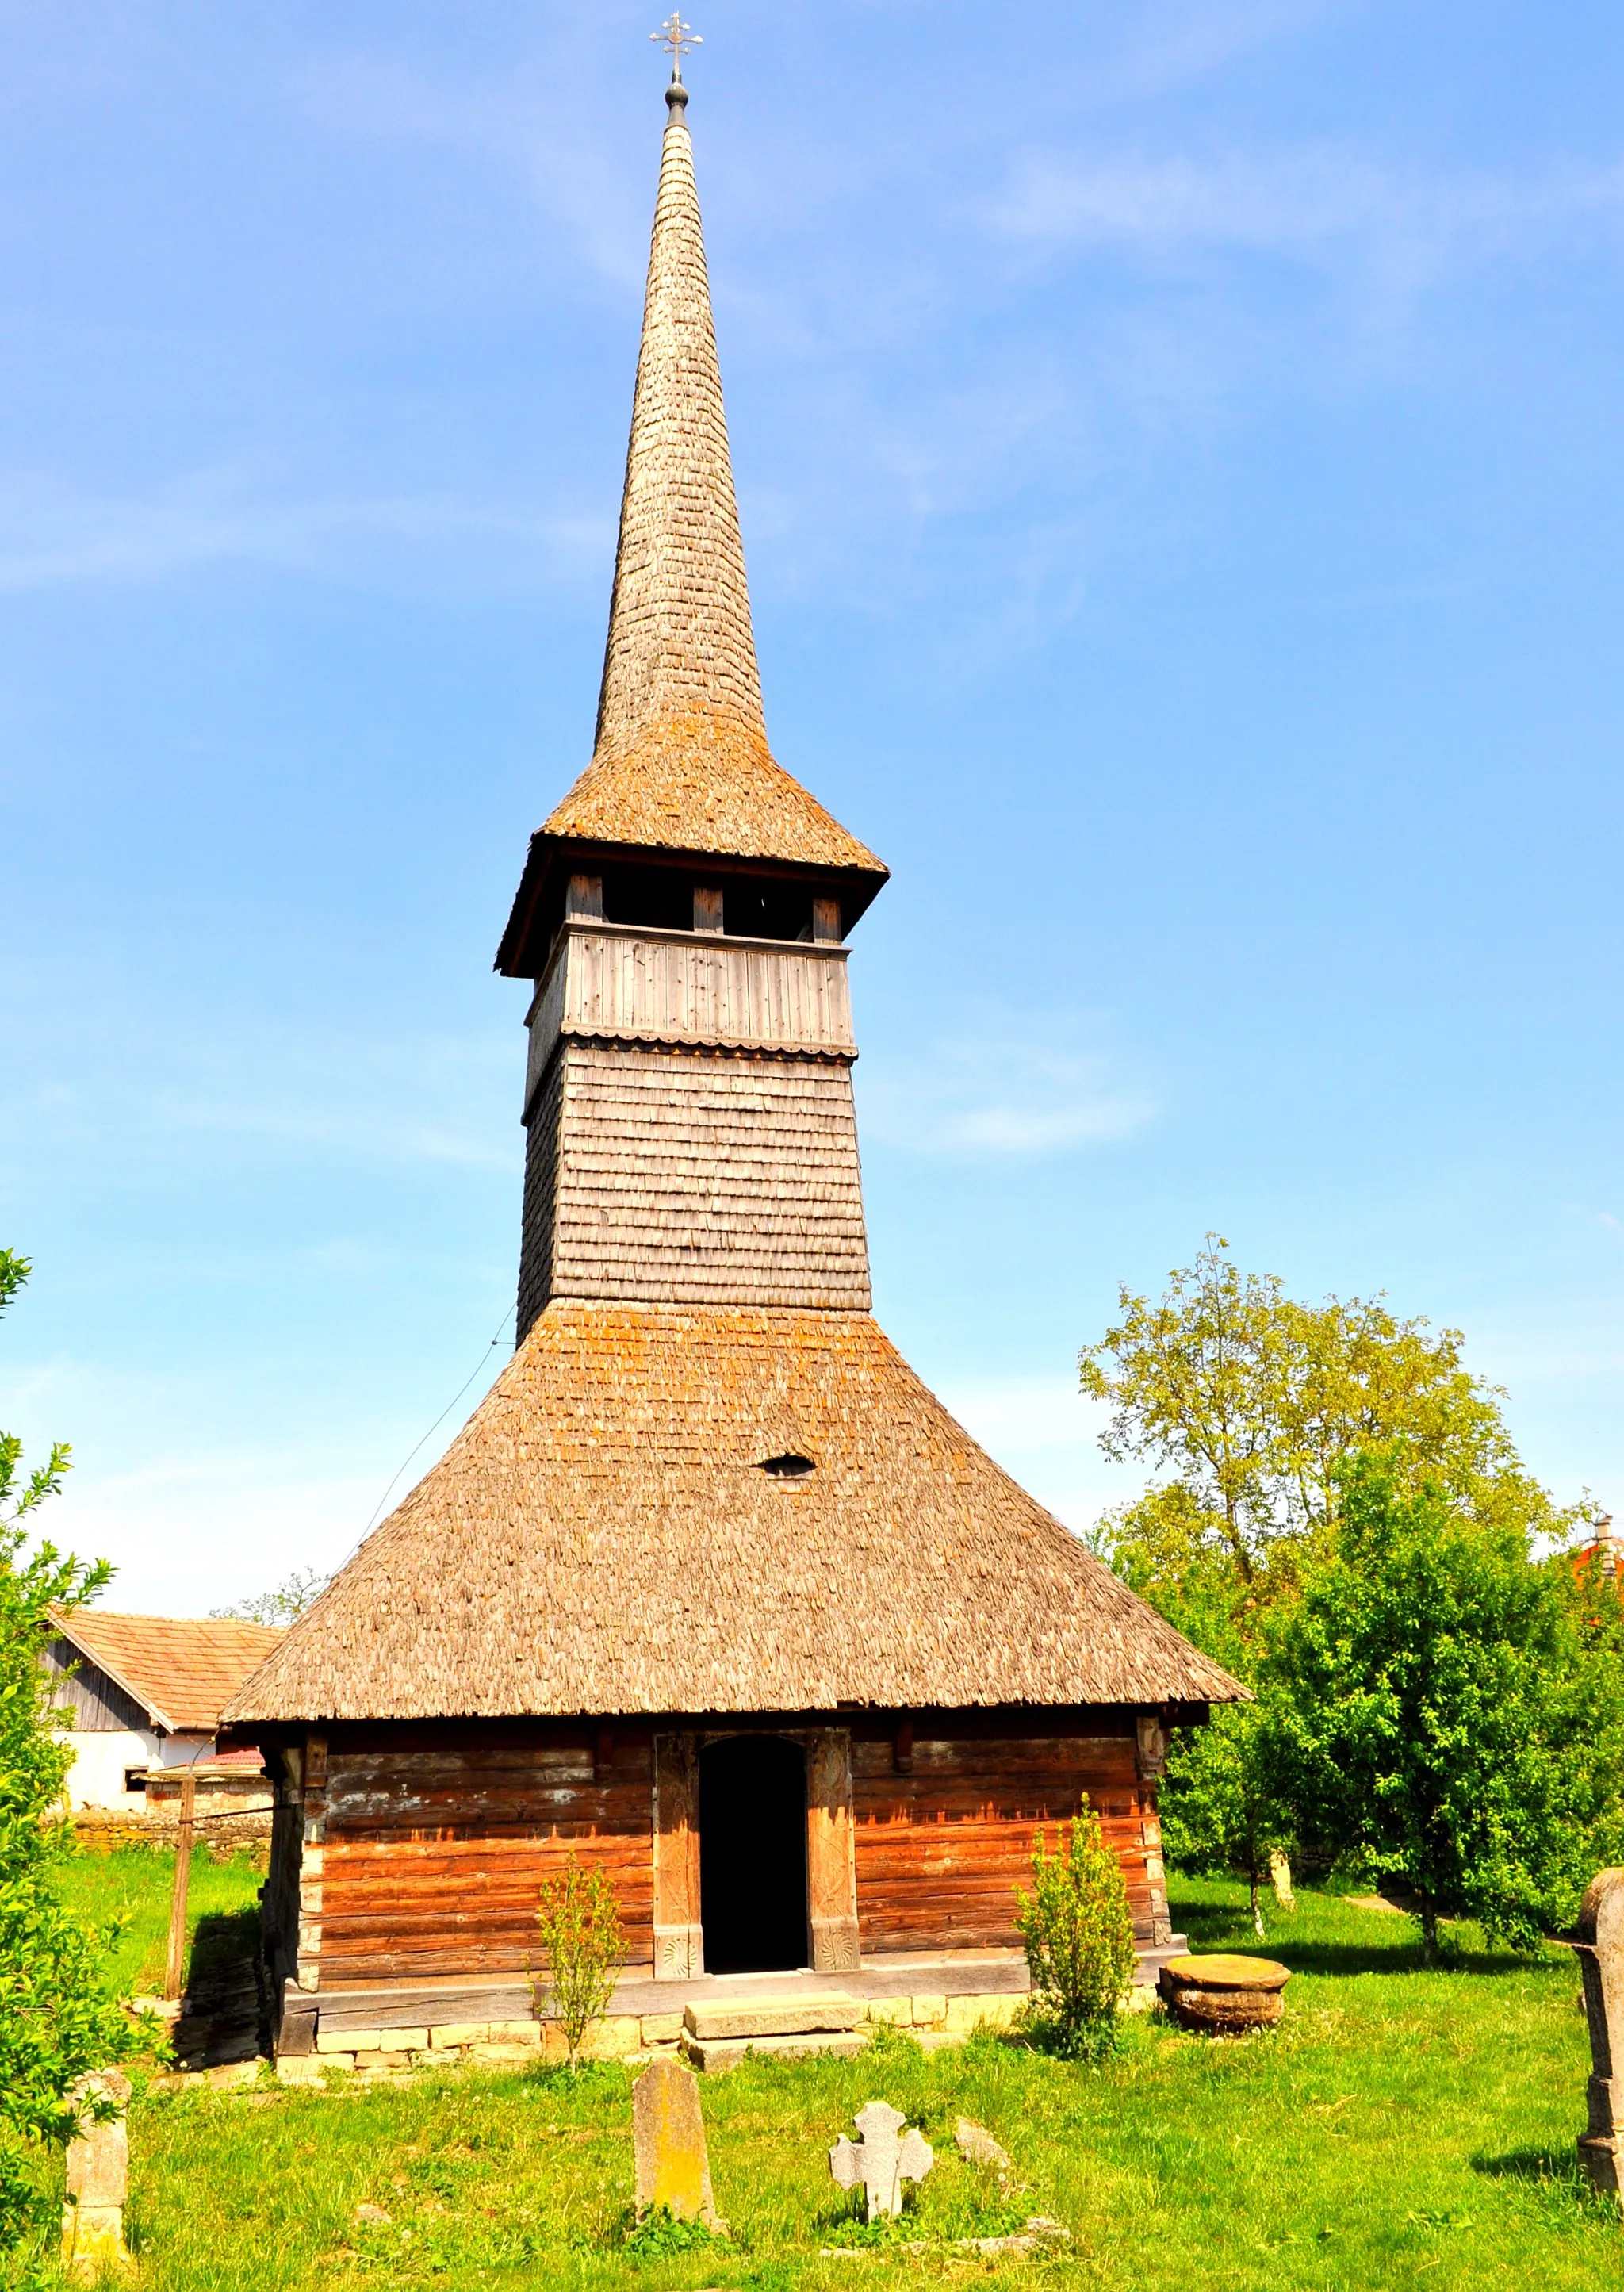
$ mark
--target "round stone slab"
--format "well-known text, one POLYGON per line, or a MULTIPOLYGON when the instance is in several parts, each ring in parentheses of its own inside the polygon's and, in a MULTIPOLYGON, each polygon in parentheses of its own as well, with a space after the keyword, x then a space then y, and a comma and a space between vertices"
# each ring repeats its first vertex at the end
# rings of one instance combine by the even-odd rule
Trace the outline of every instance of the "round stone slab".
POLYGON ((1180 1983, 1215 1989, 1251 1989, 1266 1991, 1282 1990, 1289 1977, 1289 1969, 1278 1962, 1248 1955, 1216 1953, 1179 1957, 1168 1961, 1164 1971, 1180 1983))
POLYGON ((1278 2024, 1283 2013, 1282 1991, 1290 1972, 1276 1961, 1235 1954, 1216 1953, 1173 1958, 1161 1969, 1158 1987, 1172 2017, 1183 2026, 1213 2034, 1234 2033, 1278 2024))

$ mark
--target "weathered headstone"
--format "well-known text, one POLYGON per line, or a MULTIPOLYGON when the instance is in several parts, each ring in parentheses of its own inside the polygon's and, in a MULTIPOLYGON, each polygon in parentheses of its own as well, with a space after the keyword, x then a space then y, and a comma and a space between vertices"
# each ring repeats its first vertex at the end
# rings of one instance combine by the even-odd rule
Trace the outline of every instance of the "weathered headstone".
POLYGON ((639 2212, 667 2207, 675 2216, 715 2228, 720 2226, 715 2209, 697 2078, 693 2071, 673 2058, 658 2059, 639 2075, 633 2091, 635 2202, 639 2212))
POLYGON ((85 2104, 98 2097, 116 2103, 117 2115, 99 2122, 86 2110, 79 2118, 79 2129, 69 2144, 66 2159, 66 2197, 62 2222, 61 2258, 65 2272, 77 2281, 95 2282, 107 2269, 133 2265, 124 2238, 123 2220, 128 2186, 128 2140, 125 2113, 132 2089, 128 2078, 111 2069, 82 2076, 72 2090, 74 2098, 85 2104))
POLYGON ((867 2197, 867 2218, 871 2223, 884 2212, 896 2216, 901 2213, 904 2180, 921 2181, 931 2169, 934 2159, 930 2146, 917 2128, 904 2134, 905 2115, 882 2102, 870 2102, 854 2118, 861 2141, 854 2144, 843 2134, 829 2152, 831 2172, 838 2185, 848 2190, 862 2184, 867 2197))
POLYGON ((1624 2113, 1624 1868, 1613 1868, 1600 1872, 1588 1887, 1581 1907, 1579 1929, 1585 2003, 1592 2054, 1592 2072, 1588 2083, 1588 2127, 1578 2142, 1579 2153, 1595 2187, 1624 2197, 1624 2183, 1619 2151, 1624 2113))
POLYGON ((987 2129, 977 2123, 961 2116, 956 2121, 954 2131, 955 2144, 960 2155, 968 2162, 991 2168, 1003 2177, 1012 2170, 1012 2161, 1008 2154, 987 2129))

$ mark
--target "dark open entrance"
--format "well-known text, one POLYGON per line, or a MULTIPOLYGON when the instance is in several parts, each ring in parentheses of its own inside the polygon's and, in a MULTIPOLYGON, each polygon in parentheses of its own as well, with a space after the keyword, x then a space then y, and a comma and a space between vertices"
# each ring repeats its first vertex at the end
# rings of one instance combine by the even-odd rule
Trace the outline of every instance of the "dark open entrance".
POLYGON ((782 1738, 763 1735, 729 1738, 702 1749, 699 1764, 701 1899, 705 1969, 710 1974, 783 1970, 804 1966, 808 1955, 805 1755, 801 1747, 782 1738))

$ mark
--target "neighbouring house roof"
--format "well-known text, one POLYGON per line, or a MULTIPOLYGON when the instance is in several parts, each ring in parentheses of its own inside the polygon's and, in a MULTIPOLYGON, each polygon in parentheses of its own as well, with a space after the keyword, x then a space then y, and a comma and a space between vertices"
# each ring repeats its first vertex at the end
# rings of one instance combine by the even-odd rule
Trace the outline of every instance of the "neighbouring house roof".
POLYGON ((1006 1474, 936 1400, 866 1313, 559 1304, 547 1308, 450 1449, 269 1656, 225 1710, 227 1724, 348 1718, 704 1712, 1234 1700, 1245 1695, 1006 1474), (762 1469, 788 1455, 812 1460, 810 1473, 762 1469))
POLYGON ((56 1633, 84 1658, 108 1675, 148 1713, 152 1723, 170 1732, 214 1732, 224 1706, 285 1634, 279 1629, 232 1619, 195 1619, 110 1613, 98 1609, 53 1610, 56 1633))
POLYGON ((669 91, 598 717, 592 761, 537 834, 497 964, 506 971, 534 962, 529 920, 552 850, 562 841, 840 871, 867 881, 852 908, 859 911, 888 873, 769 753, 683 90, 669 91))

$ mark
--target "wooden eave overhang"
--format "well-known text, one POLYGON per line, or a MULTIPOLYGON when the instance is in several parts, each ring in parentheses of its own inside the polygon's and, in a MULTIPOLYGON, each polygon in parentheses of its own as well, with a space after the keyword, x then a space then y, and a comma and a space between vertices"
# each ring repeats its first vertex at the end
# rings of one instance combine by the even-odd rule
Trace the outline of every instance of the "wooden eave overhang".
POLYGON ((731 876, 789 881, 811 886, 815 895, 836 898, 841 905, 842 936, 846 937, 889 878, 889 869, 878 861, 873 868, 843 867, 706 849, 627 843, 560 835, 544 827, 532 834, 521 877, 493 966, 501 976, 533 980, 540 977, 546 965, 570 876, 619 866, 648 866, 689 874, 699 869, 720 883, 731 876))

